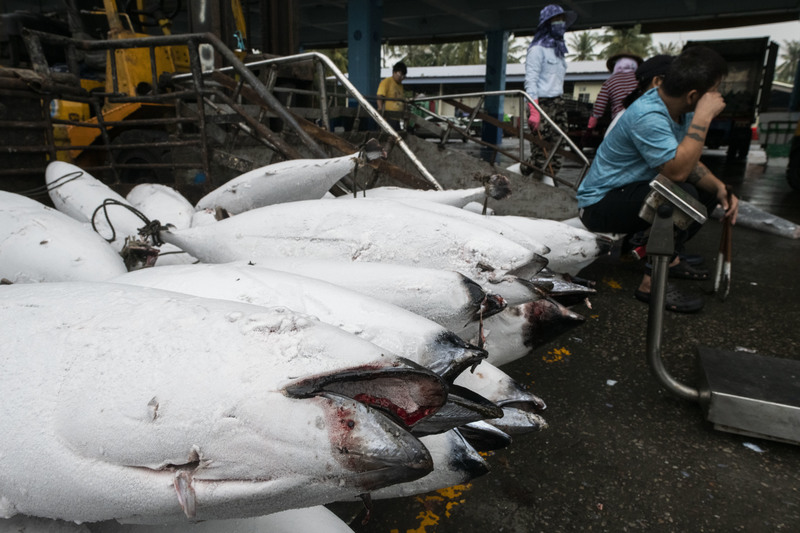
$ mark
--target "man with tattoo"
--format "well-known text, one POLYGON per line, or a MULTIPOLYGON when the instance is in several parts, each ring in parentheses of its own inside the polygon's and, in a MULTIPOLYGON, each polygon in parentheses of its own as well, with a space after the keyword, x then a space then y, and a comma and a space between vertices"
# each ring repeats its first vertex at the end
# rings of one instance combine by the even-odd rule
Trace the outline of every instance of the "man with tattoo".
MULTIPOLYGON (((706 47, 696 46, 685 49, 673 62, 659 87, 650 90, 632 104, 600 146, 590 169, 578 190, 578 204, 581 222, 591 231, 632 234, 647 229, 649 224, 637 215, 650 189, 648 183, 660 173, 702 202, 710 213, 719 203, 734 223, 738 208, 738 199, 729 193, 725 185, 700 160, 708 128, 711 122, 726 106, 718 90, 721 79, 727 72, 727 66, 719 54, 706 47)), ((678 255, 684 245, 701 227, 694 223, 689 229, 676 232, 676 252, 670 265, 670 277, 702 280, 708 278, 708 272, 690 265, 678 255)), ((703 308, 703 298, 682 292, 670 284, 667 290, 666 308, 677 312, 694 312, 703 308)), ((651 280, 648 270, 635 293, 636 298, 649 303, 651 280)))

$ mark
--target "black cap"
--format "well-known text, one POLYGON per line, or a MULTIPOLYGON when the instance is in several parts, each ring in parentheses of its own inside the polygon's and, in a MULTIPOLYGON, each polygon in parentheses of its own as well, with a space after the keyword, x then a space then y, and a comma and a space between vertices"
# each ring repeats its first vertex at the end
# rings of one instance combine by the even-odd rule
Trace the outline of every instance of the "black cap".
POLYGON ((656 76, 661 76, 665 75, 674 59, 674 56, 670 55, 656 55, 643 62, 637 69, 635 73, 637 79, 649 81, 656 76))

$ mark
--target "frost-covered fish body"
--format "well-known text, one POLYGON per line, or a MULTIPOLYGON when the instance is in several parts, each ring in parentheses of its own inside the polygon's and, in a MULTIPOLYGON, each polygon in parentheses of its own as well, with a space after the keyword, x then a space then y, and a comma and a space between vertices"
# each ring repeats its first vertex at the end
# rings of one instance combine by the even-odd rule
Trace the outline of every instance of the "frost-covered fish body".
MULTIPOLYGON (((410 189, 402 187, 377 187, 363 191, 363 196, 367 198, 382 198, 390 200, 406 199, 413 201, 435 202, 456 207, 463 207, 472 202, 483 201, 486 197, 501 200, 511 194, 511 187, 507 177, 500 174, 494 174, 480 179, 484 184, 479 187, 474 187, 467 189, 448 189, 441 191, 432 190, 410 189)), ((346 198, 340 195, 340 199, 346 198)))
POLYGON ((395 407, 398 417, 433 411, 444 402, 445 390, 437 376, 337 329, 285 310, 187 296, 177 293, 105 283, 51 283, 0 287, 0 328, 4 344, 0 382, 5 398, 0 407, 0 501, 3 516, 27 515, 87 522, 111 519, 146 523, 256 516, 291 508, 316 505, 340 498, 343 490, 366 492, 388 484, 415 479, 430 471, 428 451, 404 429, 362 402, 371 401, 395 407))
POLYGON ((449 205, 435 202, 401 198, 395 201, 414 207, 458 219, 496 232, 500 235, 528 249, 535 254, 546 256, 550 253, 550 249, 546 242, 534 238, 527 233, 519 230, 501 221, 502 217, 487 216, 449 205))
MULTIPOLYGON (((108 521, 91 525, 91 533, 302 533, 306 532, 323 533, 353 533, 352 529, 342 520, 324 506, 316 506, 307 508, 293 509, 258 517, 239 519, 215 520, 182 524, 156 525, 130 524, 121 524, 115 521, 108 521)), ((79 533, 90 533, 90 529, 85 527, 79 533)), ((47 533, 61 533, 59 530, 47 533)), ((78 533, 77 528, 73 533, 78 533)))
POLYGON ((110 243, 118 252, 123 248, 126 237, 138 237, 138 229, 146 225, 140 218, 126 207, 132 207, 129 202, 106 185, 75 165, 59 161, 52 161, 46 168, 45 176, 49 191, 49 195, 56 209, 81 222, 92 224, 93 219, 98 233, 106 240, 114 239, 110 243), (118 205, 108 205, 106 210, 97 210, 107 200, 111 200, 118 205))
POLYGON ((340 328, 388 350, 393 353, 410 359, 448 379, 452 379, 467 367, 474 365, 486 356, 485 352, 476 347, 468 345, 453 333, 431 321, 401 308, 321 280, 247 264, 199 264, 134 271, 111 281, 170 290, 203 297, 239 301, 269 307, 280 306, 313 316, 326 323, 340 328))
POLYGON ((613 242, 608 236, 593 233, 559 221, 519 216, 501 215, 493 218, 526 234, 531 238, 547 244, 551 251, 546 255, 548 262, 547 267, 556 272, 576 275, 579 271, 610 250, 613 242))
POLYGON ((501 299, 486 293, 480 285, 463 275, 452 271, 392 264, 308 259, 269 259, 255 260, 256 265, 276 270, 291 272, 335 284, 397 306, 429 319, 452 331, 460 331, 468 324, 500 312, 505 306, 501 299))
POLYGON ((128 272, 122 259, 102 238, 82 224, 62 213, 21 195, 0 191, 0 278, 5 278, 15 283, 63 281, 102 281, 128 272))
POLYGON ((191 203, 176 190, 165 185, 159 184, 138 184, 126 196, 126 200, 133 206, 143 213, 151 220, 157 220, 163 224, 170 224, 179 229, 190 227, 193 215, 195 211, 191 203))
POLYGON ((186 251, 203 262, 218 263, 274 257, 297 257, 350 261, 383 262, 457 271, 469 277, 487 279, 537 263, 534 253, 494 232, 469 223, 395 202, 378 200, 343 202, 317 200, 279 204, 249 211, 213 224, 176 231, 160 231, 161 238, 186 251))
POLYGON ((234 214, 273 204, 305 200, 320 199, 338 181, 352 171, 357 163, 358 153, 335 158, 325 159, 300 159, 281 162, 258 168, 241 175, 222 185, 202 198, 196 205, 197 210, 220 207, 234 214))

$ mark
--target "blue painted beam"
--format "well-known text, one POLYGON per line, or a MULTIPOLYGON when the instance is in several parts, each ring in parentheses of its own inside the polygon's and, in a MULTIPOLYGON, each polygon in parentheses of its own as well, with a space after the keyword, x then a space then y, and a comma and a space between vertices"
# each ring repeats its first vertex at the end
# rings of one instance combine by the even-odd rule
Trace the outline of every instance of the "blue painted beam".
MULTIPOLYGON (((486 74, 484 87, 485 91, 501 91, 506 89, 506 68, 508 49, 509 31, 492 31, 487 33, 488 40, 486 74)), ((487 113, 501 121, 503 120, 504 96, 488 96, 484 105, 487 113)), ((502 130, 484 121, 482 129, 482 140, 490 143, 499 145, 502 141, 502 130)), ((488 149, 482 149, 482 157, 490 162, 494 161, 496 153, 488 149)))
POLYGON ((373 103, 380 82, 381 24, 383 9, 383 0, 349 0, 347 8, 348 22, 348 76, 351 83, 366 97, 373 103))

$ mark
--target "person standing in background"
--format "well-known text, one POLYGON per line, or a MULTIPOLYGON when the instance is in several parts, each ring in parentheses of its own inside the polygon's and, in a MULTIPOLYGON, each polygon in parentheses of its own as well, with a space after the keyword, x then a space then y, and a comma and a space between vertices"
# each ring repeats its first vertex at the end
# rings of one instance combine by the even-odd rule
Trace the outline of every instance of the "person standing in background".
MULTIPOLYGON (((541 9, 537 30, 527 52, 525 68, 525 90, 559 128, 566 133, 568 126, 567 113, 562 95, 567 66, 566 59, 567 49, 564 37, 566 30, 577 20, 577 15, 571 11, 565 11, 560 5, 550 4, 541 9)), ((539 131, 542 139, 551 144, 555 142, 559 136, 548 121, 543 121, 538 110, 528 102, 528 122, 531 132, 539 131)), ((543 169, 546 158, 545 151, 538 145, 531 141, 531 153, 528 161, 529 165, 523 164, 521 168, 523 175, 531 175, 534 170, 533 166, 543 169)), ((557 174, 561 166, 561 156, 555 156, 551 161, 552 173, 557 174)))
POLYGON ((612 74, 603 84, 594 104, 593 111, 588 123, 588 129, 595 129, 599 120, 610 106, 610 118, 612 119, 624 108, 623 103, 626 97, 635 90, 638 84, 635 71, 642 62, 642 58, 634 54, 622 53, 609 58, 607 62, 607 68, 612 74))
POLYGON ((403 111, 403 102, 394 99, 404 99, 404 91, 402 83, 407 74, 407 67, 405 63, 401 61, 393 65, 392 76, 385 78, 380 83, 377 92, 378 97, 377 102, 377 109, 380 111, 403 111))

